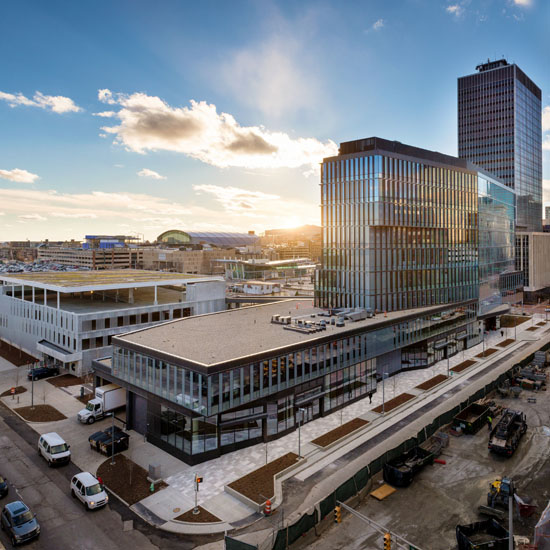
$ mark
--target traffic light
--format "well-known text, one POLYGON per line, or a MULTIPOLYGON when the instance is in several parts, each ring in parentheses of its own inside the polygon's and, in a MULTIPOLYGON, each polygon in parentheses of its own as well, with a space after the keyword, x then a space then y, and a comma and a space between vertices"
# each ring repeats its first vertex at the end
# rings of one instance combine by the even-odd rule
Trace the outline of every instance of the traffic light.
POLYGON ((383 545, 384 550, 391 550, 391 535, 390 533, 386 533, 385 535, 384 533, 384 547, 383 545))
POLYGON ((203 482, 203 478, 201 477, 197 477, 196 479, 196 483, 201 483, 203 482))
POLYGON ((334 509, 334 522, 337 523, 341 523, 341 508, 340 506, 336 506, 334 509))

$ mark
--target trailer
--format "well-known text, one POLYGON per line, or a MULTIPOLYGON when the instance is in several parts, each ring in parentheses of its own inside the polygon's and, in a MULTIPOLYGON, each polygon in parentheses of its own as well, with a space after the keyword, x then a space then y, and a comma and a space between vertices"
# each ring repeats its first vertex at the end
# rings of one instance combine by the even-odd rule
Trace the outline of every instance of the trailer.
POLYGON ((456 526, 456 536, 459 550, 508 550, 509 542, 509 532, 494 519, 490 519, 481 521, 470 524, 456 526))
POLYGON ((475 434, 484 426, 489 415, 490 411, 488 406, 475 403, 473 403, 467 407, 455 416, 453 420, 453 428, 460 427, 465 434, 475 434))
POLYGON ((387 462, 383 468, 383 477, 386 482, 395 487, 408 487, 412 482, 415 474, 419 472, 426 464, 433 464, 435 456, 434 452, 426 450, 418 446, 400 456, 387 462))
POLYGON ((492 452, 506 456, 510 456, 514 453, 527 429, 526 415, 522 412, 505 409, 501 418, 490 434, 489 438, 488 449, 492 452))

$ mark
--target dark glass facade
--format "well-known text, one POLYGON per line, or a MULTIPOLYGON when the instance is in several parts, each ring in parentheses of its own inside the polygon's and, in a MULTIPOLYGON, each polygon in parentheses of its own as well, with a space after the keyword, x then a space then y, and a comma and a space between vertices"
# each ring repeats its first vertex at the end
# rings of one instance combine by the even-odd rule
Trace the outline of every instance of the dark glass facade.
POLYGON ((458 157, 467 159, 495 175, 500 181, 517 192, 517 223, 518 229, 529 231, 541 231, 542 205, 542 161, 541 90, 515 65, 510 65, 504 60, 478 66, 478 73, 458 78, 458 157))
POLYGON ((321 200, 323 235, 323 260, 316 287, 316 299, 320 307, 368 307, 381 311, 394 311, 463 301, 481 298, 480 311, 484 312, 501 303, 500 274, 514 272, 514 232, 515 196, 512 191, 465 161, 377 138, 342 144, 339 156, 325 159, 322 165, 321 180, 321 200))

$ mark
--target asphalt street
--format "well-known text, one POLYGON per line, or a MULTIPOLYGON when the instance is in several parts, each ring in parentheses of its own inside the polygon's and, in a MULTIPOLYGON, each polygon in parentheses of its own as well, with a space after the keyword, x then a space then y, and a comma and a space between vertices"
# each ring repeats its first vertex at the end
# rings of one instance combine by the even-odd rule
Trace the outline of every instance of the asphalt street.
MULTIPOLYGON (((124 531, 121 516, 109 506, 99 510, 87 512, 81 503, 71 498, 69 491, 69 479, 76 469, 72 464, 57 468, 48 468, 44 460, 37 455, 36 445, 32 445, 7 425, 5 418, 0 417, 0 473, 9 480, 10 493, 0 501, 2 507, 8 502, 19 499, 24 501, 36 515, 42 529, 39 539, 24 545, 28 549, 51 549, 68 548, 82 550, 106 550, 128 548, 139 550, 156 549, 147 536, 135 529, 124 531)), ((8 549, 11 545, 6 532, 0 532, 0 539, 8 549)))

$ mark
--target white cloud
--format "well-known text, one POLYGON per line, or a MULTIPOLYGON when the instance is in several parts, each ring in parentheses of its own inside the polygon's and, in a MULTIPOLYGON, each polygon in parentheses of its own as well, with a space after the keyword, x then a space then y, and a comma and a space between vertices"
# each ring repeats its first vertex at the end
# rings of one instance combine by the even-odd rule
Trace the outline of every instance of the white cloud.
POLYGON ((18 219, 24 221, 45 221, 48 219, 38 214, 25 214, 27 215, 22 215, 18 216, 18 219))
POLYGON ((512 0, 512 3, 517 6, 524 6, 528 7, 532 5, 532 0, 512 0))
POLYGON ((224 187, 206 184, 204 185, 194 185, 193 188, 195 191, 208 193, 214 196, 215 200, 222 204, 225 210, 239 212, 250 210, 252 212, 263 203, 280 199, 279 195, 269 194, 259 191, 249 191, 244 189, 233 187, 224 187))
POLYGON ((550 151, 550 134, 546 134, 548 135, 544 136, 542 144, 542 149, 546 151, 550 151))
POLYGON ((463 14, 464 10, 462 6, 461 5, 457 3, 457 4, 450 5, 446 7, 446 11, 451 14, 457 17, 457 18, 461 16, 463 14))
POLYGON ((40 177, 37 175, 32 173, 25 170, 16 168, 12 170, 0 170, 0 178, 8 180, 19 183, 34 183, 40 177))
POLYGON ((224 213, 224 219, 235 220, 242 229, 244 220, 248 227, 259 230, 271 227, 292 227, 307 223, 319 224, 319 209, 314 201, 307 202, 258 191, 252 191, 235 187, 225 187, 214 185, 193 185, 194 191, 200 194, 205 193, 210 195, 222 206, 224 213))
POLYGON ((385 23, 383 19, 378 19, 376 22, 375 21, 371 27, 372 30, 377 31, 383 28, 384 27, 385 23))
POLYGON ((218 167, 271 168, 310 166, 316 170, 323 157, 337 154, 337 146, 333 141, 321 142, 314 138, 291 138, 287 133, 270 131, 261 126, 240 126, 232 115, 225 113, 218 113, 215 105, 191 100, 191 107, 172 107, 159 98, 141 93, 127 94, 113 94, 107 90, 100 90, 99 99, 121 107, 116 115, 120 122, 118 126, 102 127, 103 131, 115 136, 115 141, 125 146, 128 150, 140 153, 163 150, 177 152, 218 167))
POLYGON ((6 101, 10 107, 23 106, 31 106, 49 110, 59 114, 70 112, 80 112, 82 109, 76 105, 72 99, 64 96, 55 96, 45 95, 37 90, 32 99, 30 99, 20 93, 15 94, 0 92, 0 100, 6 101))
POLYGON ((543 132, 550 131, 550 106, 547 106, 543 108, 542 115, 542 130, 543 132))
MULTIPOLYGON (((550 203, 550 179, 545 179, 547 180, 543 180, 543 202, 546 203, 550 203)), ((547 205, 550 206, 550 204, 547 205)), ((543 214, 544 216, 544 211, 543 214)))
POLYGON ((49 215, 56 218, 77 219, 96 219, 98 216, 94 213, 74 213, 58 212, 54 212, 49 215))
POLYGON ((163 180, 167 179, 166 176, 163 176, 156 172, 147 168, 143 168, 141 171, 137 172, 137 175, 141 177, 146 177, 158 180, 163 180))
POLYGON ((105 118, 113 118, 116 114, 116 112, 114 111, 105 111, 101 112, 93 113, 93 117, 94 116, 105 118))

